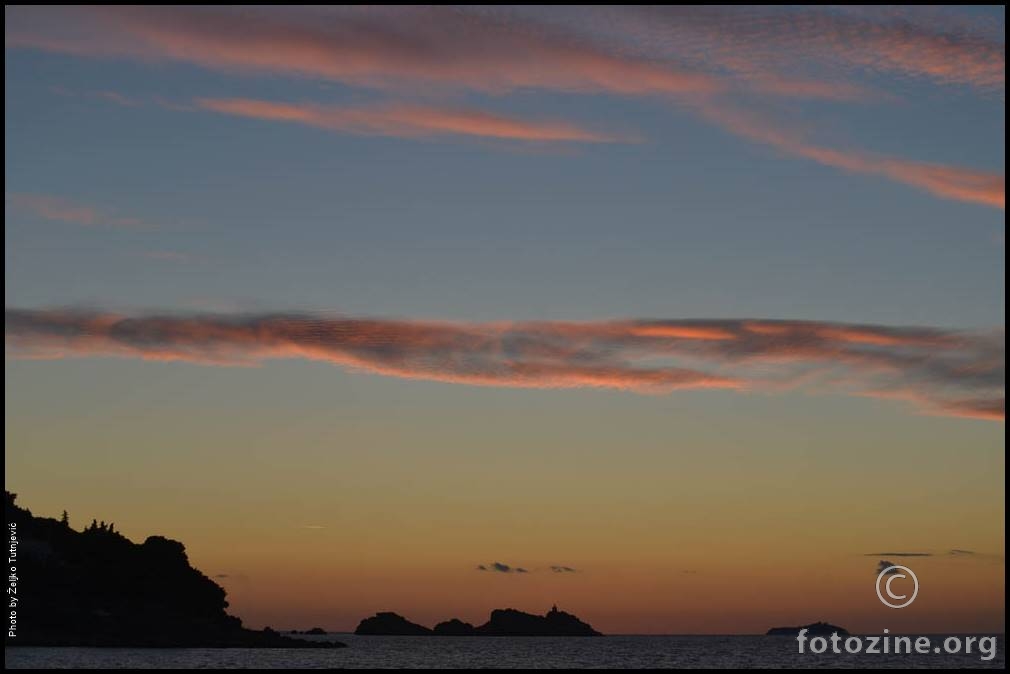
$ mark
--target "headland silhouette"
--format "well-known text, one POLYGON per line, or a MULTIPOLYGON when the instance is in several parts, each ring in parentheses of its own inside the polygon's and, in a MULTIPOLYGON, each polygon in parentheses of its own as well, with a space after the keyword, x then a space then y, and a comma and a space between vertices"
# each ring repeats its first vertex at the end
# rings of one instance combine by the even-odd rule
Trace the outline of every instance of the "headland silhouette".
POLYGON ((8 523, 15 525, 12 535, 12 551, 21 598, 18 602, 16 636, 7 635, 5 646, 190 647, 221 648, 329 648, 346 646, 338 642, 302 640, 286 637, 269 628, 257 631, 244 628, 239 618, 228 614, 225 590, 189 564, 183 543, 159 536, 151 536, 138 545, 116 531, 114 525, 94 521, 82 531, 72 529, 66 511, 61 519, 38 517, 16 504, 16 495, 5 491, 5 513, 8 523))

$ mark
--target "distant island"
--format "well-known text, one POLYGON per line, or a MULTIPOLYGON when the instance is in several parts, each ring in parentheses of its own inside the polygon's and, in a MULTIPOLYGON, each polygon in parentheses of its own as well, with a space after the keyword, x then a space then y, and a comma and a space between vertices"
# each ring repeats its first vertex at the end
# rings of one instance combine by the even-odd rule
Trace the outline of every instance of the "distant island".
POLYGON ((66 511, 60 520, 38 517, 16 504, 16 495, 5 491, 5 513, 11 536, 11 552, 16 573, 17 605, 16 637, 8 633, 5 646, 170 647, 241 648, 322 648, 345 647, 342 643, 293 639, 268 628, 258 631, 243 628, 241 620, 225 612, 228 605, 224 589, 190 565, 182 543, 159 536, 150 536, 141 544, 134 543, 116 531, 114 524, 94 521, 80 532, 71 528, 66 511))
POLYGON ((766 632, 766 635, 777 636, 797 636, 801 630, 806 629, 809 636, 829 636, 836 633, 840 636, 846 636, 850 633, 845 629, 826 622, 816 622, 807 625, 792 627, 773 627, 766 632))
POLYGON ((393 612, 378 612, 375 616, 361 620, 355 631, 356 635, 386 635, 409 636, 423 636, 432 634, 432 630, 421 625, 411 622, 405 618, 393 612))
POLYGON ((439 623, 432 629, 412 622, 394 612, 382 612, 362 620, 354 633, 358 635, 416 636, 602 636, 602 634, 572 614, 558 610, 556 606, 544 615, 532 614, 509 608, 493 610, 488 621, 482 625, 475 626, 455 618, 439 623))

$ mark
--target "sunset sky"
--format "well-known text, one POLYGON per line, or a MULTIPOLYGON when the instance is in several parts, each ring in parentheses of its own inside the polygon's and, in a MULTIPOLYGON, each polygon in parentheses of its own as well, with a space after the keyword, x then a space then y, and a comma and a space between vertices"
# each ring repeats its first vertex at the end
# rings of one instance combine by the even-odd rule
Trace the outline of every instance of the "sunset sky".
POLYGON ((185 542, 192 563, 227 588, 232 611, 252 627, 349 629, 376 610, 394 610, 428 626, 451 616, 480 624, 496 606, 543 612, 554 602, 608 633, 748 633, 824 619, 856 631, 970 633, 1005 629, 1005 209, 1005 8, 164 8, 7 8, 5 12, 5 486, 38 515, 69 511, 74 527, 102 518, 136 541, 159 533, 185 542), (880 604, 873 585, 880 560, 911 566, 921 581, 916 604, 897 612, 880 604))

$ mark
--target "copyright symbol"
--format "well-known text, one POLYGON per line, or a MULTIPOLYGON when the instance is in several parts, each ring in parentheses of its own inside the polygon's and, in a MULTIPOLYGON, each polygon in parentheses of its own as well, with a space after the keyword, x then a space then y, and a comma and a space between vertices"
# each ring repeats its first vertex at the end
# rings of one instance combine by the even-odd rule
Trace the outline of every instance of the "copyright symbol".
POLYGON ((878 574, 876 581, 876 593, 881 602, 888 607, 894 609, 899 609, 909 606, 916 598, 919 587, 918 579, 912 570, 907 567, 898 565, 893 565, 885 568, 878 574), (912 593, 910 597, 903 594, 896 594, 891 587, 891 583, 896 579, 903 579, 910 576, 914 584, 912 593), (892 600, 899 600, 893 603, 885 598, 885 594, 892 600))

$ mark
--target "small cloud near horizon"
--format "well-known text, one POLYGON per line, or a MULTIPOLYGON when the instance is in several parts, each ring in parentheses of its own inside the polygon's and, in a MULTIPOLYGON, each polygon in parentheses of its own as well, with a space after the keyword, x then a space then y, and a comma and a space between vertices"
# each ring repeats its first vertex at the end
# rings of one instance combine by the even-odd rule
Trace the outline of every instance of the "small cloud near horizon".
POLYGON ((879 559, 876 570, 878 575, 886 568, 895 564, 890 559, 910 558, 927 559, 925 558, 938 559, 950 558, 974 561, 980 563, 1003 563, 1005 559, 1003 555, 956 548, 952 548, 945 551, 936 552, 918 551, 863 553, 863 557, 875 557, 879 559))
POLYGON ((496 561, 489 564, 480 564, 475 568, 478 571, 501 573, 515 573, 524 574, 528 573, 528 570, 522 567, 514 567, 510 565, 496 561))
POLYGON ((978 556, 992 556, 965 549, 952 548, 944 552, 927 552, 923 551, 909 552, 883 552, 863 553, 867 557, 904 557, 908 558, 915 557, 939 557, 950 556, 955 557, 978 556))
MULTIPOLYGON (((532 573, 529 569, 519 566, 515 566, 496 561, 488 564, 478 564, 475 568, 476 571, 498 573, 514 573, 523 574, 532 573)), ((548 571, 559 574, 576 573, 580 571, 573 567, 565 565, 551 565, 545 568, 534 569, 534 571, 548 571)))

